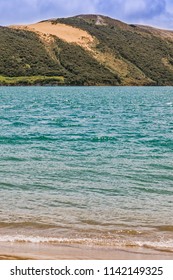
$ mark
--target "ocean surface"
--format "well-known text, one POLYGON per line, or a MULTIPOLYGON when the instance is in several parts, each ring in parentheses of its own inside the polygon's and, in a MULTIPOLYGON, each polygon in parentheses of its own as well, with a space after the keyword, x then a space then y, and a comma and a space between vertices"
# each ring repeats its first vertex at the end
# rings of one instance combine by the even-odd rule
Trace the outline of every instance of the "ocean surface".
POLYGON ((144 247, 159 250, 173 252, 173 87, 0 87, 0 242, 22 242, 64 244, 84 244, 88 246, 101 246, 121 248, 132 247, 144 247))

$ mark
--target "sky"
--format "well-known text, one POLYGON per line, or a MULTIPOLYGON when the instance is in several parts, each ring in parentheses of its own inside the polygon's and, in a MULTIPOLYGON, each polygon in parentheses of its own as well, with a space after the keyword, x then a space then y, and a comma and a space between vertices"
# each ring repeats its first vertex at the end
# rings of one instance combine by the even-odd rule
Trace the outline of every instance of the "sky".
POLYGON ((112 17, 123 21, 129 23, 134 23, 149 25, 161 28, 168 29, 173 29, 173 0, 0 0, 0 25, 20 24, 24 24, 31 23, 46 19, 72 16, 82 14, 100 14, 112 17))

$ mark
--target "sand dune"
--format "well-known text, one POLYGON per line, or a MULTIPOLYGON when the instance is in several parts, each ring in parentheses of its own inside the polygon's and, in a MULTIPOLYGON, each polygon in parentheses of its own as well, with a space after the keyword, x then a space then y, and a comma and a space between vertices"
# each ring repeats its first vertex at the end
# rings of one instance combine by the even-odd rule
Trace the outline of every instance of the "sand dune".
POLYGON ((45 37, 51 35, 57 36, 59 38, 69 43, 75 43, 83 47, 88 49, 93 44, 95 39, 87 32, 83 30, 64 24, 59 23, 55 24, 53 24, 49 21, 44 21, 46 22, 41 22, 33 24, 27 25, 10 26, 11 28, 22 29, 33 31, 45 37))

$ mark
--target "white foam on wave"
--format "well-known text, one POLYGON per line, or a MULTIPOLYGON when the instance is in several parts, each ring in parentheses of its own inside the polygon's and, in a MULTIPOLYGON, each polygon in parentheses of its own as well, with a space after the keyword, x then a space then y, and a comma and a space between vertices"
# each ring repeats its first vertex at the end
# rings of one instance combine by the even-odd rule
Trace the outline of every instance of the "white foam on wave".
POLYGON ((0 236, 0 242, 19 242, 36 243, 52 243, 50 242, 59 243, 64 243, 70 241, 70 239, 64 238, 58 238, 48 237, 32 236, 28 236, 28 237, 23 235, 13 236, 7 235, 3 235, 5 236, 0 236))
POLYGON ((96 244, 100 243, 101 245, 101 240, 99 239, 81 238, 62 238, 48 237, 32 236, 28 236, 20 235, 16 236, 4 235, 5 236, 0 236, 0 242, 8 242, 15 243, 13 242, 38 243, 46 243, 65 244, 77 244, 75 243, 84 244, 96 244))
POLYGON ((71 244, 78 244, 90 246, 105 246, 107 247, 112 246, 120 248, 123 247, 143 247, 157 250, 173 252, 173 239, 157 241, 148 241, 126 240, 106 239, 107 240, 100 238, 64 238, 50 237, 32 236, 16 235, 18 236, 10 235, 1 235, 0 238, 0 242, 21 243, 19 242, 23 243, 48 244, 71 244))
POLYGON ((169 239, 171 240, 157 241, 137 241, 135 242, 137 246, 142 247, 154 249, 161 250, 165 251, 164 250, 168 251, 173 252, 173 239, 169 239))
POLYGON ((165 105, 172 106, 173 104, 172 102, 168 102, 169 103, 165 103, 167 104, 165 105))

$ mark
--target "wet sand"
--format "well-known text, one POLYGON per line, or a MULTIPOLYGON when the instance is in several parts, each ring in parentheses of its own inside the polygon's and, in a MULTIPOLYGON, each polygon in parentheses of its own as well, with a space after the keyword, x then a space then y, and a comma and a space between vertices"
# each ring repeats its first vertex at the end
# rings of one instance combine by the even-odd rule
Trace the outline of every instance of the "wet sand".
POLYGON ((140 248, 118 249, 120 248, 95 247, 84 246, 80 245, 80 246, 76 245, 66 246, 42 244, 36 244, 20 243, 16 244, 10 243, 0 243, 0 260, 26 260, 30 259, 41 260, 173 260, 173 253, 166 252, 162 252, 148 249, 140 248))

